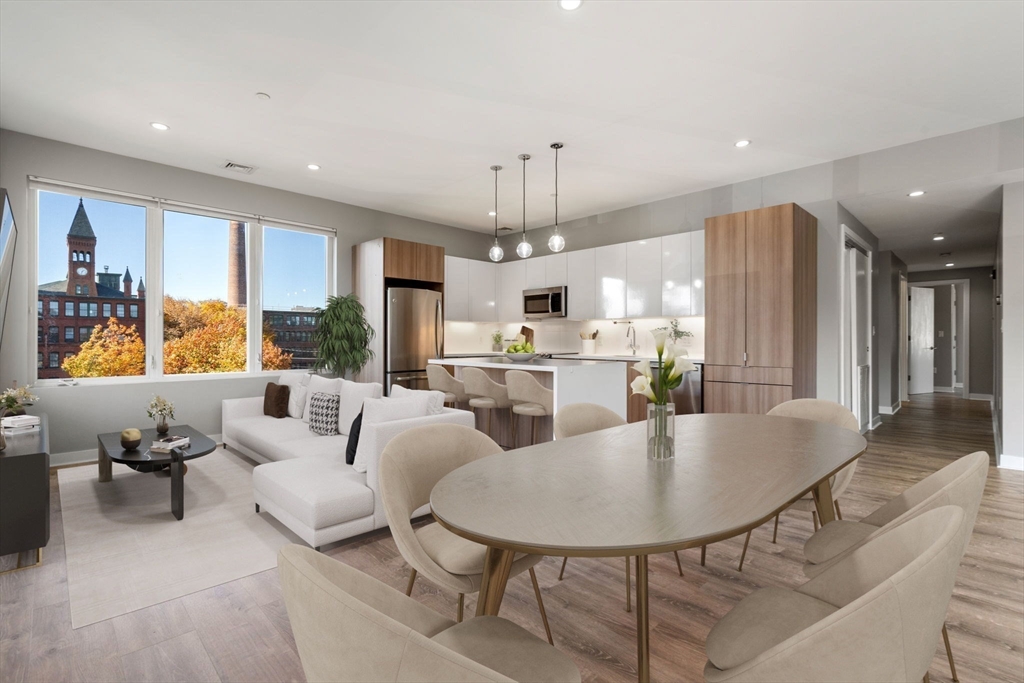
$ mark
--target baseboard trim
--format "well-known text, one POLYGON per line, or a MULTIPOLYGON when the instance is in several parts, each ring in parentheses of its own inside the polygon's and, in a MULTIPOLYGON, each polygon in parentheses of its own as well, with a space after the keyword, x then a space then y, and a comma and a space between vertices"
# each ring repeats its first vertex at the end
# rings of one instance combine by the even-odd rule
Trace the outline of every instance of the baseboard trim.
POLYGON ((897 401, 896 403, 891 406, 879 406, 879 414, 892 415, 898 413, 901 408, 901 401, 897 401))
MULTIPOLYGON (((97 462, 97 452, 95 448, 83 450, 50 454, 50 467, 51 471, 67 467, 83 465, 97 462)), ((207 435, 219 445, 222 444, 222 434, 207 435)))
POLYGON ((953 386, 956 388, 963 388, 963 386, 964 386, 962 382, 958 382, 953 386))
POLYGON ((934 392, 941 393, 953 393, 954 390, 953 387, 939 386, 934 386, 933 388, 934 392))
POLYGON ((872 420, 869 427, 870 430, 873 430, 881 425, 882 423, 880 415, 875 415, 872 420))
POLYGON ((997 457, 997 467, 1005 469, 1018 470, 1024 471, 1024 456, 1020 456, 1007 454, 1002 454, 997 457))
POLYGON ((992 402, 994 398, 992 394, 970 393, 968 397, 971 400, 982 400, 992 402))

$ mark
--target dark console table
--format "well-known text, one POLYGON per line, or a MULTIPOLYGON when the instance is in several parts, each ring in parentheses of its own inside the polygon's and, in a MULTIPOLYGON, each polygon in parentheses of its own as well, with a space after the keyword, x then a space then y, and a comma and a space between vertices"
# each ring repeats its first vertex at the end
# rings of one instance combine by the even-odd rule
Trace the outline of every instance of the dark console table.
MULTIPOLYGON (((42 415, 40 428, 34 431, 7 436, 7 446, 0 454, 0 555, 36 550, 36 564, 28 567, 37 566, 42 563, 42 548, 47 545, 50 535, 50 506, 48 422, 46 415, 42 415)), ((21 566, 19 557, 18 569, 25 568, 21 566)))

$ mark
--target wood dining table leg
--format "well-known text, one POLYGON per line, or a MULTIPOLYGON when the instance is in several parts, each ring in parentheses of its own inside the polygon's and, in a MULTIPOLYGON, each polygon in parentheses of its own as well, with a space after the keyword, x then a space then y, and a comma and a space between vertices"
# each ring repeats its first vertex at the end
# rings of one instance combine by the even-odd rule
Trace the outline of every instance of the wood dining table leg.
POLYGON ((819 521, 822 526, 835 520, 835 514, 834 501, 832 497, 831 487, 828 477, 815 487, 812 492, 817 511, 819 521))
POLYGON ((648 578, 648 556, 639 554, 636 558, 636 603, 637 625, 638 665, 638 679, 640 683, 649 683, 650 677, 649 609, 648 578))
POLYGON ((515 555, 514 551, 493 547, 488 547, 486 552, 479 595, 477 605, 476 616, 497 616, 499 611, 515 555))

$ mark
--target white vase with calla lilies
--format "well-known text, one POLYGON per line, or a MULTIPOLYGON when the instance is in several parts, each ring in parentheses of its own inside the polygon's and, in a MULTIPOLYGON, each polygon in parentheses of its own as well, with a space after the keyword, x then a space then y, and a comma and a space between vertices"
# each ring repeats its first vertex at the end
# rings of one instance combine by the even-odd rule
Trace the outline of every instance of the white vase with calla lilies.
POLYGON ((656 372, 647 360, 636 363, 633 367, 640 374, 631 383, 632 393, 645 396, 650 402, 648 406, 648 435, 647 450, 649 459, 662 460, 674 458, 674 404, 669 402, 670 392, 680 386, 687 371, 694 370, 695 366, 679 354, 674 344, 669 341, 669 328, 659 328, 652 331, 658 356, 656 372))

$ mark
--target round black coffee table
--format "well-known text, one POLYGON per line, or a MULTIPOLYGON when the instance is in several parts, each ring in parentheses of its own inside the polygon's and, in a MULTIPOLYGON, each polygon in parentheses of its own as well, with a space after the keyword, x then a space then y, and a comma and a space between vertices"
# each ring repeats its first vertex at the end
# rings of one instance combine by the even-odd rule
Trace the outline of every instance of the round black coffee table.
POLYGON ((122 448, 120 441, 120 432, 107 433, 98 435, 98 466, 100 482, 109 482, 112 478, 112 462, 122 463, 141 472, 149 472, 169 467, 171 474, 171 509, 176 519, 181 520, 184 515, 183 484, 185 462, 212 453, 218 445, 211 439, 188 425, 173 425, 168 434, 187 436, 191 443, 183 449, 175 449, 168 453, 154 453, 149 450, 154 440, 160 436, 154 428, 141 430, 142 440, 138 448, 129 451, 122 448))

